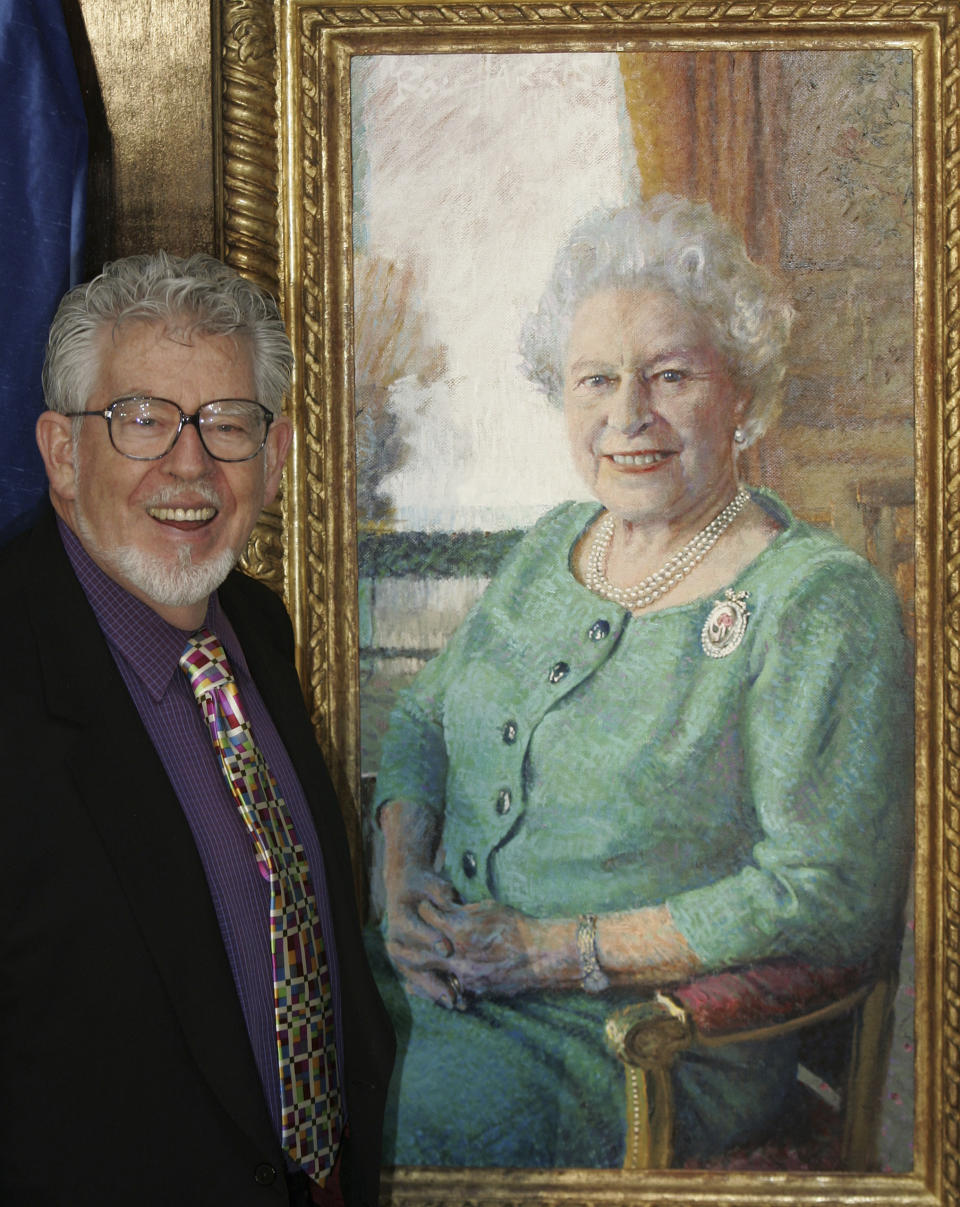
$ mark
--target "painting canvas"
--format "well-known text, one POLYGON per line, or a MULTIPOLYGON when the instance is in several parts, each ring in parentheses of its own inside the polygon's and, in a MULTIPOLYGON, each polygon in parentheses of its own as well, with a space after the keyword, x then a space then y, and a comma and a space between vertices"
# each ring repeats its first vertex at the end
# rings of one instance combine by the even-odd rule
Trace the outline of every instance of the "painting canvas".
MULTIPOLYGON (((593 498, 573 464, 562 413, 521 373, 520 332, 543 292, 558 245, 583 214, 669 193, 706 202, 741 234, 751 257, 783 278, 797 313, 780 422, 740 458, 741 478, 776 492, 800 519, 831 532, 871 562, 896 591, 908 630, 913 627, 914 353, 914 108, 912 55, 903 49, 673 50, 644 52, 357 54, 351 60, 353 323, 359 595, 361 766, 372 806, 383 741, 397 697, 444 648, 524 533, 560 503, 593 498)), ((453 1132, 422 1163, 461 1166, 546 1164, 551 1158, 524 1161, 525 1142, 498 1147, 490 1117, 462 1121, 451 1055, 438 1046, 425 1089, 423 1061, 405 1063, 405 1017, 400 1006, 399 1133, 434 1079, 434 1126, 453 1132)), ((874 1160, 887 1173, 914 1167, 912 915, 907 918, 874 1160)), ((620 1165, 628 1146, 627 1101, 615 1058, 609 1057, 609 1112, 581 1106, 563 1126, 607 1129, 609 1135, 585 1151, 603 1156, 564 1159, 585 1150, 557 1131, 554 1165, 620 1165)), ((835 1168, 836 1153, 805 1158, 783 1137, 762 1145, 741 1144, 730 1158, 734 1168, 835 1168)), ((576 1065, 579 1038, 538 1019, 517 1060, 576 1065)), ((381 836, 370 809, 365 819, 373 926, 383 913, 381 836)), ((463 1056, 463 1076, 495 1081, 508 1104, 511 1071, 496 1057, 463 1056)), ((800 1075, 828 1112, 837 1108, 836 1092, 801 1063, 800 1075)), ((412 1146, 402 1140, 386 1164, 408 1164, 412 1146)), ((663 679, 640 689, 669 692, 663 679)), ((482 1042, 464 1026, 466 1046, 482 1042)))

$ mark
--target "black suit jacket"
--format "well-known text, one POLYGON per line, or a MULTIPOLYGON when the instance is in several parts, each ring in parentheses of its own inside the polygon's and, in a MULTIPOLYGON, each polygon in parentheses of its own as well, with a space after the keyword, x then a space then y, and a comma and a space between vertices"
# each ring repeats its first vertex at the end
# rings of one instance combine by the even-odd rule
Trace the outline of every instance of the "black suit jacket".
MULTIPOLYGON (((0 835, 0 1201, 7 1207, 117 1204, 240 1207, 287 1203, 286 1180, 204 873, 187 822, 66 556, 52 514, 0 555, 0 633, 6 638, 0 687, 0 835)), ((346 1085, 351 1130, 344 1157, 344 1189, 351 1204, 376 1202, 383 1103, 393 1057, 393 1035, 363 956, 344 826, 305 710, 294 666, 291 628, 279 601, 263 586, 234 573, 221 589, 221 600, 308 795, 323 849, 342 976, 346 1085)))

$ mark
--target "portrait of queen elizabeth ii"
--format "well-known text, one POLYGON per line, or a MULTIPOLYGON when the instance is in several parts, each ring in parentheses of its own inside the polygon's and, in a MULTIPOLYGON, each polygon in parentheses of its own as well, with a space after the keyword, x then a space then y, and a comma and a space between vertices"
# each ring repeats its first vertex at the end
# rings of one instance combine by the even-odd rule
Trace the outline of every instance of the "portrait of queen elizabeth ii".
MULTIPOLYGON (((887 959, 900 939, 912 848, 912 683, 900 607, 891 585, 835 535, 798 518, 777 494, 743 474, 744 453, 777 423, 795 309, 778 277, 748 257, 742 239, 706 205, 663 193, 649 201, 593 210, 574 226, 560 248, 538 306, 519 333, 523 371, 561 411, 570 455, 591 500, 560 503, 525 533, 447 645, 398 697, 382 747, 374 807, 384 849, 384 915, 368 935, 381 989, 401 1040, 384 1146, 388 1163, 432 1166, 611 1167, 623 1161, 626 1124, 603 1022, 622 1002, 693 977, 786 957, 822 967, 855 967, 887 959)), ((676 1161, 701 1161, 771 1135, 792 1110, 798 1053, 790 1036, 685 1052, 673 1066, 676 1161)))

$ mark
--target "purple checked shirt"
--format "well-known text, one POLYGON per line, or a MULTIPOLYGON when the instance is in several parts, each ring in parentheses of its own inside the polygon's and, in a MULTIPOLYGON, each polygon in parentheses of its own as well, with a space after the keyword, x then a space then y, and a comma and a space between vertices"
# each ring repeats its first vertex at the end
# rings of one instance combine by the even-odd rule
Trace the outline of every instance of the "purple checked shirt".
MULTIPOLYGON (((178 662, 189 634, 167 623, 153 610, 118 585, 95 564, 63 521, 58 524, 68 556, 105 636, 119 670, 182 807, 201 858, 274 1127, 280 1136, 280 1108, 269 923, 270 885, 259 872, 251 839, 224 777, 205 720, 178 662)), ((343 1051, 338 969, 320 843, 301 784, 277 730, 251 676, 237 638, 214 593, 203 623, 220 638, 231 666, 254 735, 288 807, 309 863, 331 975, 339 1063, 343 1085, 343 1051)))

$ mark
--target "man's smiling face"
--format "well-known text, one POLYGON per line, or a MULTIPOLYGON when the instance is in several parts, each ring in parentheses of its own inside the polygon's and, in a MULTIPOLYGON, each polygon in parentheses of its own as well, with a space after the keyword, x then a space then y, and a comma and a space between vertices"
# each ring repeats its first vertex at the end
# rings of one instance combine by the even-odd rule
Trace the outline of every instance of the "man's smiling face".
MULTIPOLYGON (((110 576, 172 623, 188 628, 201 621, 208 594, 217 587, 239 557, 264 506, 276 493, 290 439, 289 421, 281 418, 271 425, 265 447, 251 461, 218 462, 204 450, 195 427, 185 426, 172 450, 156 461, 137 461, 121 455, 111 445, 105 420, 90 416, 83 420, 70 474, 64 464, 50 482, 55 508, 80 538, 88 553, 110 576)), ((212 399, 257 399, 251 350, 247 342, 226 336, 195 333, 183 338, 162 323, 135 322, 99 335, 100 362, 94 390, 82 409, 99 412, 120 396, 145 395, 172 400, 188 415, 212 399)))

